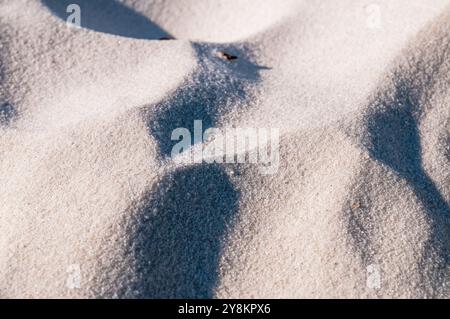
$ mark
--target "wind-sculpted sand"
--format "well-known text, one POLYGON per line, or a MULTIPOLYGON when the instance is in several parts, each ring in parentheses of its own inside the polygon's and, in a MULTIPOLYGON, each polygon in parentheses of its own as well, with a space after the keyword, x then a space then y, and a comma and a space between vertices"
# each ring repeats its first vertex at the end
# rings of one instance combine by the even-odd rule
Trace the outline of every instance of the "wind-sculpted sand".
MULTIPOLYGON (((122 0, 0 0, 0 297, 9 298, 444 298, 450 297, 450 2, 445 0, 347 0, 227 1, 187 0, 160 1, 122 0), (279 130, 279 142, 270 149, 279 155, 274 171, 265 175, 260 163, 189 161, 174 158, 172 132, 179 127, 193 132, 195 121, 201 121, 204 129, 250 128, 279 130), (68 4, 77 3, 81 9, 81 28, 66 23, 68 4)), ((202 140, 191 149, 207 148, 211 141, 202 140)))

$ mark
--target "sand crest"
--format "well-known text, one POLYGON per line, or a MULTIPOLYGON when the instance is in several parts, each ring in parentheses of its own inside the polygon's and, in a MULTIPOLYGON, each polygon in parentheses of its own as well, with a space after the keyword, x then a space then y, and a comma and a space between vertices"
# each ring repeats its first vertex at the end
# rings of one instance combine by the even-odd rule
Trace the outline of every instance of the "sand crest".
MULTIPOLYGON (((450 5, 448 0, 311 1, 103 0, 0 0, 0 255, 0 298, 55 298, 449 298, 450 286, 450 5), (173 130, 183 128, 195 138, 195 121, 202 122, 202 129, 252 128, 262 130, 278 130, 277 143, 266 149, 278 153, 270 175, 257 163, 189 162, 189 151, 173 158, 173 130), (66 24, 68 4, 78 3, 81 9, 81 28, 66 24)), ((202 138, 190 150, 210 149, 218 139, 202 138)), ((234 149, 237 156, 256 149, 234 149)))

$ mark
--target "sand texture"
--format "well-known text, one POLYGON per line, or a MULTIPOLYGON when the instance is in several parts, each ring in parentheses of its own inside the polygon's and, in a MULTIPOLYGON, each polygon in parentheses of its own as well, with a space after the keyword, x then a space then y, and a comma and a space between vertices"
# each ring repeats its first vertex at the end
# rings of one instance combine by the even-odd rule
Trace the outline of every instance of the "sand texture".
POLYGON ((0 298, 450 298, 450 0, 75 0, 0 0, 0 298), (263 174, 257 163, 186 162, 172 156, 172 130, 181 127, 193 130, 194 120, 201 120, 205 128, 250 127, 279 129, 279 165, 273 174, 263 174), (73 2, 81 6, 81 28, 67 24, 67 6, 73 2))

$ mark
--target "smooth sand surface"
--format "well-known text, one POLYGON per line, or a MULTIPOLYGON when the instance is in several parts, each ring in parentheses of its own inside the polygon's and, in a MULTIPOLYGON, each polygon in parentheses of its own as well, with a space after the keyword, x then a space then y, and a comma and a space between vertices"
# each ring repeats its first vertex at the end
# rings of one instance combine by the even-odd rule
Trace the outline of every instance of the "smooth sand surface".
POLYGON ((450 298, 450 4, 449 0, 122 0, 0 0, 0 297, 53 298, 176 298, 450 298), (191 129, 195 120, 202 120, 205 126, 220 128, 234 127, 279 128, 279 168, 273 175, 262 174, 258 164, 187 163, 171 158, 171 132, 178 127, 191 129), (81 6, 81 29, 68 25, 66 7, 73 2, 81 6))

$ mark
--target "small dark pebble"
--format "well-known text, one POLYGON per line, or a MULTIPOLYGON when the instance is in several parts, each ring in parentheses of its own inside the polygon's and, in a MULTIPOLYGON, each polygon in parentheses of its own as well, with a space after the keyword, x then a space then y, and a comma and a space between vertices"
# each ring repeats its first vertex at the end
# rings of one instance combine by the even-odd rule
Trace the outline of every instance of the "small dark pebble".
POLYGON ((238 57, 227 53, 222 51, 220 52, 218 53, 220 53, 220 57, 229 61, 236 60, 238 57))

